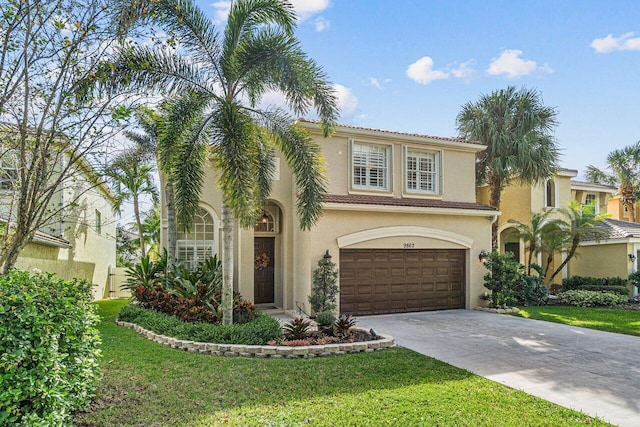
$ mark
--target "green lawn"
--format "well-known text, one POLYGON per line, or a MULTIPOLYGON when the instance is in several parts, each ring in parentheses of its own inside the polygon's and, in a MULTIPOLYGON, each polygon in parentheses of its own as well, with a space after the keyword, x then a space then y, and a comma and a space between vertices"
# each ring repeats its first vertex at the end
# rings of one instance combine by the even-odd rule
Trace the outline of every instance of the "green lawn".
POLYGON ((631 335, 640 336, 640 310, 628 310, 597 308, 588 308, 561 306, 534 306, 530 307, 520 307, 520 313, 514 315, 528 318, 565 324, 599 330, 631 335))
POLYGON ((255 426, 437 425, 441 426, 514 425, 558 426, 565 425, 608 425, 583 415, 479 377, 441 362, 404 349, 394 349, 377 352, 316 359, 283 360, 223 358, 177 351, 146 340, 131 330, 115 326, 114 318, 123 301, 98 302, 103 321, 100 327, 103 343, 103 379, 98 398, 89 412, 79 414, 76 420, 79 426, 215 426, 220 425, 255 426))

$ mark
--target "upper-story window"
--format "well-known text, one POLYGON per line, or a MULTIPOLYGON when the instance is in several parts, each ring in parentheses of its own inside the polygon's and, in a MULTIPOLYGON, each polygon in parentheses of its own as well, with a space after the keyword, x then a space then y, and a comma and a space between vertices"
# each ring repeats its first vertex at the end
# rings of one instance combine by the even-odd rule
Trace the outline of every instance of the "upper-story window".
POLYGON ((18 179, 18 170, 16 166, 16 160, 14 157, 13 152, 9 151, 3 154, 0 158, 0 190, 12 190, 16 188, 16 183, 18 179))
POLYGON ((556 181, 552 179, 546 180, 545 191, 545 207, 550 208, 557 207, 557 196, 556 181))
POLYGON ((595 194, 587 194, 585 197, 585 202, 582 206, 582 211, 584 212, 588 210, 592 213, 595 213, 599 211, 599 208, 597 202, 597 198, 595 194))
POLYGON ((439 184, 439 173, 440 165, 438 153, 411 149, 407 149, 405 157, 406 185, 407 192, 415 193, 436 194, 440 193, 439 184))
POLYGON ((101 213, 100 211, 96 209, 95 212, 95 229, 98 234, 101 234, 102 228, 102 224, 101 213))
POLYGON ((352 186, 354 189, 377 190, 389 191, 390 154, 390 150, 389 146, 359 143, 354 142, 352 145, 352 186))

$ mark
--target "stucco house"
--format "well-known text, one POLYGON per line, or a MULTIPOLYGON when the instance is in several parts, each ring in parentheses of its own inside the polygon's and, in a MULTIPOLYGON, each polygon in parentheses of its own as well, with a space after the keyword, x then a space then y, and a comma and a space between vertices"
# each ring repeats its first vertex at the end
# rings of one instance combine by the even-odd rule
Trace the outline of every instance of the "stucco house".
MULTIPOLYGON (((481 251, 491 250, 491 223, 500 215, 496 210, 475 200, 475 156, 485 147, 478 142, 340 125, 331 138, 323 139, 318 122, 300 119, 299 125, 307 129, 321 148, 327 165, 328 193, 325 198, 323 215, 310 231, 301 231, 295 209, 296 190, 291 172, 283 159, 277 162, 272 193, 253 229, 235 229, 235 289, 258 304, 286 309, 310 311, 308 300, 312 284, 312 272, 327 251, 339 268, 339 313, 372 314, 474 307, 480 303, 479 296, 484 292, 483 277, 486 271, 478 256, 481 251)), ((220 251, 220 219, 221 193, 217 190, 215 171, 210 168, 207 172, 198 214, 190 231, 178 234, 176 258, 188 263, 220 251)), ((163 212, 162 244, 166 246, 166 212, 163 212)))
MULTIPOLYGON (((93 171, 88 163, 80 162, 71 179, 67 180, 58 188, 50 204, 53 210, 65 205, 70 205, 37 231, 33 240, 21 252, 16 263, 16 268, 27 270, 38 270, 55 274, 62 279, 80 278, 88 280, 94 284, 92 295, 95 300, 109 297, 110 285, 110 271, 116 264, 116 223, 111 203, 113 196, 105 184, 96 184, 93 171)), ((0 159, 0 219, 5 223, 12 220, 11 201, 15 194, 15 165, 9 152, 5 151, 0 159)))

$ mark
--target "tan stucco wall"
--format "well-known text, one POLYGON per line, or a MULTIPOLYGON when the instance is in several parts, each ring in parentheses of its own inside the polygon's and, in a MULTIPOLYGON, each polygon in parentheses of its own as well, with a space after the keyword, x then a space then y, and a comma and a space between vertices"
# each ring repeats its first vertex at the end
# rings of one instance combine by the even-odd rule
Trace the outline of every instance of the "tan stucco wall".
POLYGON ((633 245, 625 243, 613 244, 604 244, 603 241, 600 245, 582 246, 578 249, 578 256, 569 262, 569 272, 570 276, 610 277, 618 277, 627 278, 632 271, 633 273, 634 263, 629 261, 628 254, 634 254, 633 245))

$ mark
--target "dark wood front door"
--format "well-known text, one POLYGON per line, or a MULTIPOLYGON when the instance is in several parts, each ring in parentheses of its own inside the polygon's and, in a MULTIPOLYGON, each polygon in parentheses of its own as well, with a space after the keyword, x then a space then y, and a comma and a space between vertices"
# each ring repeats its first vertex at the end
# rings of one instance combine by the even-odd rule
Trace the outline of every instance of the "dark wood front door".
POLYGON ((274 270, 275 262, 274 257, 275 237, 254 237, 254 302, 257 304, 270 303, 274 303, 274 270))

